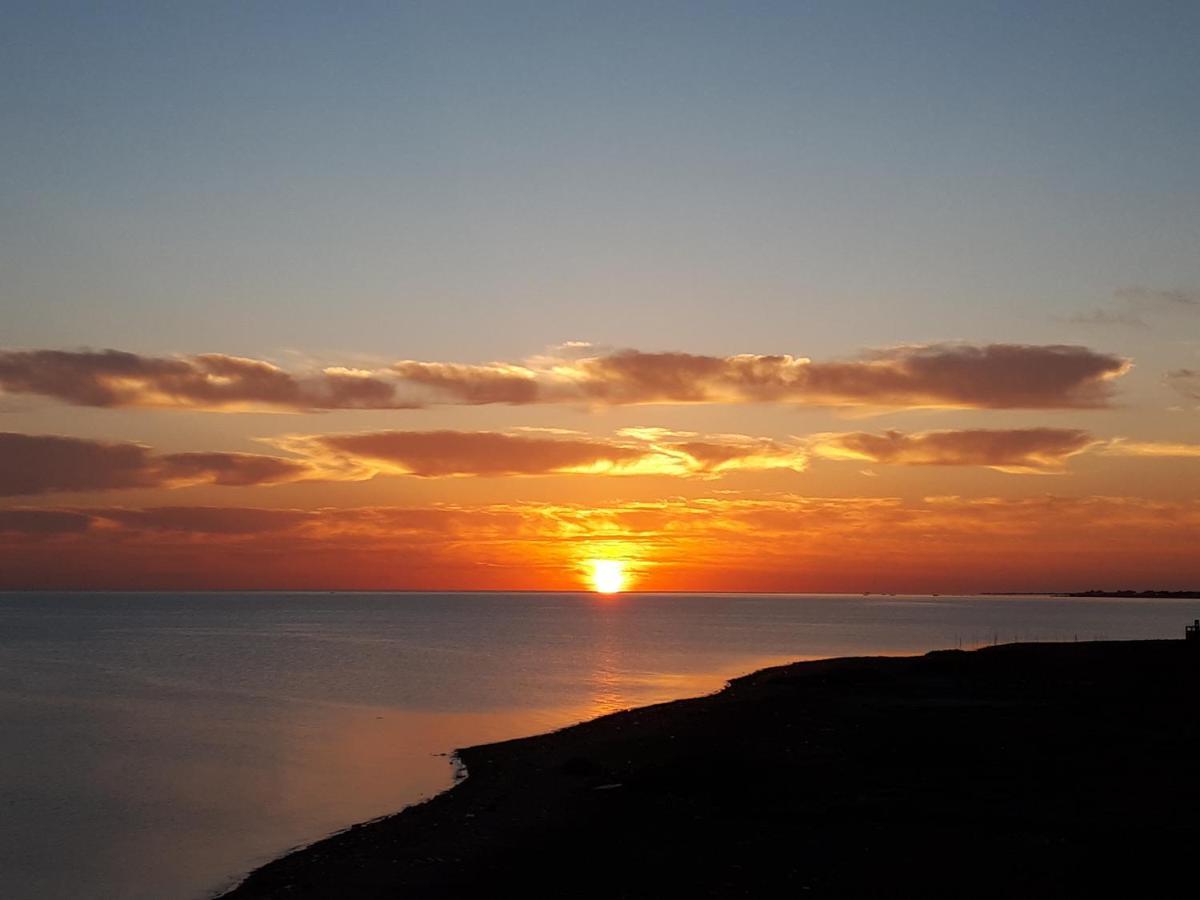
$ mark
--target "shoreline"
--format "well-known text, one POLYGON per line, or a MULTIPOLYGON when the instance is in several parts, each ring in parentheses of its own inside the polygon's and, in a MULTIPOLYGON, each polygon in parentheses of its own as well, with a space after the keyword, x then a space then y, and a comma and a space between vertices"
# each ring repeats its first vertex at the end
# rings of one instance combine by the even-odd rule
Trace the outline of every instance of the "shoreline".
POLYGON ((855 657, 785 664, 735 678, 717 693, 622 711, 541 735, 459 749, 453 756, 471 773, 434 797, 385 817, 353 826, 261 866, 221 897, 230 900, 282 898, 460 897, 502 891, 549 897, 761 896, 782 889, 814 896, 949 895, 966 884, 983 896, 1035 896, 1111 889, 1118 881, 1144 891, 1148 880, 1181 864, 1200 836, 1200 789, 1190 776, 1200 745, 1195 705, 1200 693, 1200 652, 1183 640, 1006 645, 905 657, 855 657))

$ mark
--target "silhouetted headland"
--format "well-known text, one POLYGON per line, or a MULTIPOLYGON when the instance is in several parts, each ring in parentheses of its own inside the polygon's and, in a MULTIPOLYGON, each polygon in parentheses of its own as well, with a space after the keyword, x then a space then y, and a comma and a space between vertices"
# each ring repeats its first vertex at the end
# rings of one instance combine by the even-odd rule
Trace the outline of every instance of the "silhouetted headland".
POLYGON ((1146 896, 1191 865, 1200 837, 1200 719, 1200 646, 1180 640, 1010 645, 905 658, 852 658, 790 664, 739 678, 718 694, 621 712, 549 734, 460 750, 470 776, 451 790, 391 817, 354 827, 257 870, 227 898, 456 898, 485 896, 619 898, 813 896, 962 896, 1017 897, 1146 896))

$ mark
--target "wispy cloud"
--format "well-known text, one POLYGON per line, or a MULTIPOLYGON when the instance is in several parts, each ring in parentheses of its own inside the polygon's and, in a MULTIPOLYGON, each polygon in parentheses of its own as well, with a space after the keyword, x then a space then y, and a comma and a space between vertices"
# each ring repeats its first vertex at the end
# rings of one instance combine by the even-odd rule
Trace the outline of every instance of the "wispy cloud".
POLYGON ((1109 442, 1104 446, 1103 454, 1113 456, 1164 458, 1200 458, 1200 444, 1177 442, 1153 442, 1118 439, 1109 442))
POLYGON ((1116 290, 1113 295, 1117 300, 1136 306, 1164 309, 1179 309, 1193 311, 1200 311, 1200 290, 1170 289, 1154 289, 1143 287, 1130 287, 1116 290))
POLYGON ((1061 497, 1050 494, 1020 499, 937 496, 911 501, 890 497, 864 498, 821 498, 782 494, 759 496, 724 494, 692 499, 670 499, 603 505, 524 503, 471 506, 444 504, 422 507, 368 507, 300 509, 241 507, 173 506, 133 509, 121 507, 75 507, 51 509, 8 509, 3 512, 21 515, 7 523, 7 531, 42 530, 37 516, 61 516, 64 523, 82 517, 94 528, 114 523, 133 530, 239 534, 280 533, 353 539, 371 534, 384 539, 406 533, 512 538, 580 535, 590 537, 618 534, 640 538, 667 537, 685 530, 714 535, 742 534, 748 537, 816 533, 826 529, 842 535, 861 527, 874 537, 906 530, 918 535, 945 528, 978 527, 990 533, 1014 533, 1029 526, 1041 530, 1089 522, 1114 529, 1134 515, 1139 522, 1174 527, 1186 522, 1200 524, 1200 500, 1169 502, 1117 496, 1061 497), (913 518, 918 511, 928 518, 913 518))
POLYGON ((1188 399, 1200 400, 1200 370, 1188 369, 1170 370, 1166 376, 1166 383, 1173 389, 1188 399))
POLYGON ((1029 428, 1025 429, 993 430, 977 429, 906 434, 894 430, 879 434, 864 433, 830 434, 814 437, 811 446, 815 454, 826 458, 865 461, 882 464, 932 466, 981 466, 1012 473, 1059 473, 1071 457, 1085 452, 1098 443, 1088 432, 1074 429, 1029 428))
POLYGON ((1107 326, 1148 327, 1147 318, 1173 312, 1200 312, 1200 291, 1179 289, 1154 289, 1143 287, 1130 287, 1114 290, 1111 303, 1069 316, 1068 321, 1081 324, 1107 326))
POLYGON ((522 363, 463 364, 406 360, 370 371, 336 366, 309 373, 289 373, 268 362, 214 354, 180 357, 149 357, 115 351, 0 351, 0 388, 10 393, 38 394, 76 405, 108 407, 174 407, 234 411, 265 408, 292 411, 332 409, 400 409, 442 404, 564 404, 600 405, 716 403, 785 403, 814 406, 893 409, 914 408, 1096 408, 1107 404, 1113 381, 1131 368, 1127 359, 1078 346, 1003 344, 933 344, 889 348, 844 361, 820 362, 788 355, 746 354, 722 357, 673 352, 613 351, 587 357, 582 346, 561 357, 540 356, 522 363))

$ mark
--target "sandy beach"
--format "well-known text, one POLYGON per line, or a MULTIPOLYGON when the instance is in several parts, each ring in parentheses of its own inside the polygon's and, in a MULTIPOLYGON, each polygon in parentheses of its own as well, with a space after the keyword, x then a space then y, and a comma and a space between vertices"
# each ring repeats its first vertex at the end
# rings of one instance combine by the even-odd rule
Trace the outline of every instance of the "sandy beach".
POLYGON ((266 865, 225 896, 231 900, 255 898, 439 898, 502 895, 548 897, 972 896, 1011 897, 1143 894, 1188 865, 1200 833, 1195 761, 1200 755, 1200 725, 1196 716, 1200 653, 1183 640, 1016 645, 897 658, 852 658, 790 664, 741 677, 717 694, 621 712, 545 735, 459 750, 470 776, 444 794, 387 818, 350 829, 266 865))

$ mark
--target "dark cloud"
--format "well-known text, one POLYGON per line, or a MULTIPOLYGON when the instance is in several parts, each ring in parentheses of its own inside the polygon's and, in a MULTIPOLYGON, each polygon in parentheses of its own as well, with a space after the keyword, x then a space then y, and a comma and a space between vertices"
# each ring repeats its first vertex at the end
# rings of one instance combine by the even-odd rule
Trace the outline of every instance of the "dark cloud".
POLYGON ((406 361, 372 372, 330 367, 314 375, 296 376, 265 362, 215 354, 173 358, 146 357, 114 351, 0 351, 0 387, 9 392, 40 394, 78 405, 172 407, 233 410, 267 407, 288 410, 413 408, 438 403, 479 404, 585 403, 593 404, 782 402, 822 406, 1004 408, 1088 408, 1106 404, 1111 380, 1129 370, 1129 360, 1076 346, 938 344, 896 348, 849 361, 817 362, 785 355, 742 355, 723 357, 623 350, 590 357, 537 358, 526 365, 475 365, 406 361))
POLYGON ((212 409, 267 408, 302 409, 363 408, 400 408, 410 405, 395 401, 395 386, 360 372, 334 369, 301 379, 267 362, 218 354, 206 354, 184 357, 149 357, 115 350, 93 351, 0 351, 0 387, 11 393, 33 393, 52 397, 74 405, 104 407, 179 407, 212 409))
POLYGON ((86 531, 93 521, 92 516, 85 513, 63 510, 13 509, 0 509, 0 532, 36 536, 48 536, 58 534, 77 534, 86 531))
POLYGON ((1103 406, 1108 400, 1111 380, 1127 371, 1130 365, 1126 359, 1076 346, 1040 346, 995 344, 986 346, 944 345, 904 348, 879 355, 863 364, 817 364, 809 380, 809 390, 817 396, 845 397, 848 402, 884 406, 940 406, 974 408, 1083 408, 1103 406))
POLYGON ((773 401, 836 406, 1003 408, 1070 408, 1103 406, 1109 394, 1109 381, 1127 370, 1129 363, 1124 359, 1072 346, 989 345, 932 345, 897 348, 854 361, 821 363, 785 356, 705 357, 674 353, 647 354, 631 350, 579 362, 578 388, 589 397, 613 403, 662 402, 750 402, 773 401))
POLYGON ((534 372, 520 367, 497 364, 487 366, 409 361, 399 361, 392 366, 392 370, 405 381, 431 389, 443 400, 470 405, 505 403, 510 404, 528 404, 538 402, 539 386, 534 372))
POLYGON ((40 494, 55 491, 99 490, 147 486, 153 483, 150 473, 151 463, 148 449, 140 445, 128 443, 113 444, 67 437, 0 433, 0 495, 8 496, 40 494))
MULTIPOLYGON (((716 391, 730 381, 738 364, 731 359, 680 353, 646 353, 634 350, 622 350, 607 356, 580 360, 576 365, 581 377, 576 383, 585 398, 614 404, 668 402, 705 402, 716 399, 716 391)), ((789 357, 754 357, 762 362, 762 367, 773 370, 790 363, 789 357)))
POLYGON ((316 513, 301 510, 287 509, 222 507, 191 507, 179 506, 138 509, 99 509, 89 511, 94 518, 117 524, 129 530, 160 532, 185 532, 220 535, 251 535, 286 531, 313 519, 316 513))
POLYGON ((1200 400, 1200 370, 1186 369, 1178 369, 1167 372, 1166 381, 1169 386, 1187 398, 1194 400, 1200 400))
POLYGON ((818 455, 898 465, 983 466, 1013 472, 1059 472, 1070 457, 1083 452, 1097 443, 1088 432, 1073 429, 1029 428, 1008 430, 974 430, 940 431, 911 434, 889 431, 881 434, 859 433, 825 435, 815 440, 813 449, 818 455))
POLYGON ((263 455, 221 452, 185 452, 158 457, 153 474, 163 484, 186 483, 209 483, 224 486, 249 486, 284 483, 310 477, 314 474, 308 465, 298 461, 263 455))
POLYGON ((274 457, 235 453, 184 453, 156 456, 145 446, 132 443, 112 443, 62 436, 0 433, 0 496, 32 495, 65 491, 88 491, 154 487, 171 487, 202 483, 236 486, 272 484, 297 480, 313 473, 304 463, 274 457))

